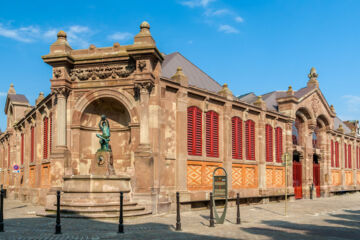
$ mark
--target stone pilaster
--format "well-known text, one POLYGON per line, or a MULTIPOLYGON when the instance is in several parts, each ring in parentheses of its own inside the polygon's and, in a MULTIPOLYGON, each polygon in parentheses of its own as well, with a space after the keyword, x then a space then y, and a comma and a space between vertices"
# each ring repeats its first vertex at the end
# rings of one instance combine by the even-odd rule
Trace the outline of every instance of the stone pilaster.
MULTIPOLYGON (((256 131, 256 135, 254 136, 258 136, 256 144, 256 151, 258 154, 256 159, 258 163, 258 173, 259 187, 259 191, 261 195, 265 194, 267 189, 266 184, 266 161, 265 140, 265 112, 261 112, 259 116, 259 123, 257 124, 256 131)), ((261 98, 258 98, 258 102, 260 107, 264 107, 263 102, 261 98)))

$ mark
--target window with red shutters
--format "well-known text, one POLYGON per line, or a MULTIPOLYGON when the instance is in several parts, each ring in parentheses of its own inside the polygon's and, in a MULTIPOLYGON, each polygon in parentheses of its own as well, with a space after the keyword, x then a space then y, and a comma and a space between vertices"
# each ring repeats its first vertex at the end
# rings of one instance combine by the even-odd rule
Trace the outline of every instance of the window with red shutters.
POLYGON ((250 120, 247 120, 245 124, 246 144, 246 156, 247 160, 255 160, 255 125, 254 121, 250 120))
POLYGON ((48 157, 48 119, 46 116, 43 120, 43 135, 44 133, 43 140, 43 159, 47 159, 48 157))
POLYGON ((51 155, 52 149, 52 138, 53 140, 52 131, 52 124, 53 118, 52 113, 50 113, 49 122, 49 152, 51 155))
POLYGON ((340 164, 338 163, 340 162, 339 159, 339 143, 337 142, 335 142, 335 167, 338 168, 339 168, 340 164))
POLYGON ((331 142, 331 167, 334 167, 334 143, 332 139, 331 142))
POLYGON ((219 155, 218 146, 219 140, 218 142, 219 129, 218 124, 219 118, 217 113, 213 111, 208 111, 206 114, 206 153, 208 157, 218 157, 219 155))
POLYGON ((201 156, 202 154, 202 111, 198 108, 194 106, 188 108, 188 126, 187 130, 188 134, 188 154, 190 155, 194 155, 201 156))
POLYGON ((344 147, 344 156, 345 168, 348 168, 347 153, 347 146, 345 142, 344 147))
POLYGON ((357 162, 356 166, 359 170, 359 147, 356 147, 356 164, 357 162))
POLYGON ((35 153, 34 149, 35 145, 34 147, 35 142, 34 144, 35 139, 34 136, 35 132, 34 131, 34 127, 31 127, 31 144, 30 148, 31 146, 30 152, 31 156, 30 154, 30 161, 33 162, 34 162, 34 153, 35 153))
POLYGON ((276 162, 281 163, 282 161, 281 156, 282 158, 283 150, 283 143, 282 128, 278 127, 277 127, 275 131, 276 135, 275 137, 276 141, 276 162))
POLYGON ((24 135, 22 132, 21 137, 21 165, 23 165, 24 161, 24 135))
POLYGON ((10 149, 10 145, 8 142, 8 169, 10 166, 10 159, 11 161, 10 155, 10 151, 11 153, 10 149))
POLYGON ((266 133, 265 131, 266 135, 266 161, 269 162, 273 162, 273 128, 268 124, 267 123, 265 127, 266 133))
POLYGON ((233 117, 232 120, 232 157, 235 159, 242 159, 242 120, 238 117, 233 117))
POLYGON ((349 143, 348 148, 348 168, 352 168, 352 161, 351 150, 351 146, 349 143))

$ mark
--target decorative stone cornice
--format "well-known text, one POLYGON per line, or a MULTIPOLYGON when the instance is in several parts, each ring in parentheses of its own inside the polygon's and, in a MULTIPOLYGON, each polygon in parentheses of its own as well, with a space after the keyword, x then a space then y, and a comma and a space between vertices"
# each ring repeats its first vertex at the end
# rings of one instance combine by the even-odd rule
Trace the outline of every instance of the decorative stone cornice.
POLYGON ((262 96, 258 96, 257 100, 254 102, 254 105, 261 108, 263 110, 267 109, 266 108, 266 103, 263 101, 262 96))
POLYGON ((57 87, 52 89, 55 94, 59 97, 59 96, 62 97, 67 97, 69 95, 70 91, 70 89, 64 86, 60 87, 57 87))
POLYGON ((80 81, 93 80, 97 80, 102 79, 100 80, 109 79, 114 79, 118 77, 123 78, 127 77, 132 73, 135 71, 136 67, 134 63, 130 62, 128 65, 122 64, 117 64, 95 67, 79 68, 75 68, 70 71, 70 77, 72 81, 80 81))

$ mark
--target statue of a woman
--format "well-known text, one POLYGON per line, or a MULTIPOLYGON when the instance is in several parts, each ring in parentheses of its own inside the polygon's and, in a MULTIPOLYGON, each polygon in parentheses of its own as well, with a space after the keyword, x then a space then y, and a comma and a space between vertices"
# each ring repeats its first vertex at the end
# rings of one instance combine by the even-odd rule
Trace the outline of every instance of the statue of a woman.
POLYGON ((102 148, 97 151, 108 151, 110 152, 111 150, 109 146, 110 136, 110 127, 109 122, 106 117, 105 115, 102 115, 99 123, 99 127, 102 132, 102 134, 96 134, 96 136, 101 140, 99 140, 101 147, 102 148))

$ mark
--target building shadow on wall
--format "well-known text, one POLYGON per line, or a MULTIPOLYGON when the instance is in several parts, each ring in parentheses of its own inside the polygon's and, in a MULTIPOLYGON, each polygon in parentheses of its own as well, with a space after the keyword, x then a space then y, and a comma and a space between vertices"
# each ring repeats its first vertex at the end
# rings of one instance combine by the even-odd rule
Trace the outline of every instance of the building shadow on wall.
POLYGON ((18 239, 24 240, 37 239, 144 239, 148 240, 155 239, 172 239, 203 240, 201 239, 217 240, 221 239, 225 240, 229 240, 234 238, 228 238, 209 236, 205 234, 197 234, 175 231, 174 225, 170 224, 157 223, 125 224, 124 228, 125 233, 121 234, 117 233, 118 225, 115 221, 100 221, 92 219, 72 218, 62 218, 61 221, 62 234, 56 235, 54 234, 55 228, 55 218, 39 217, 34 218, 26 218, 6 219, 4 220, 5 232, 0 233, 0 239, 9 239, 13 240, 18 239))
MULTIPOLYGON (((258 227, 242 228, 243 231, 256 235, 265 236, 269 239, 279 240, 284 239, 317 239, 360 239, 360 211, 345 210, 346 213, 342 214, 329 214, 329 219, 324 219, 322 220, 327 226, 319 224, 313 224, 310 222, 307 224, 276 220, 274 221, 262 221, 263 227, 258 227)), ((318 220, 315 217, 314 220, 318 220)))

